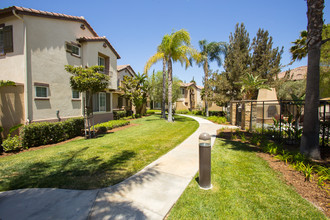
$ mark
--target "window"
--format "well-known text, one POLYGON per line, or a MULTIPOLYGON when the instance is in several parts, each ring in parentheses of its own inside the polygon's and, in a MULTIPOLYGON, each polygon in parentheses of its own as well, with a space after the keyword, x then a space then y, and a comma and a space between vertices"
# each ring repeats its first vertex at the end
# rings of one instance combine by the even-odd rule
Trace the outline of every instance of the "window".
POLYGON ((80 48, 78 46, 72 45, 72 54, 79 56, 80 56, 80 48))
POLYGON ((75 99, 79 99, 80 98, 80 94, 79 91, 76 90, 72 90, 72 98, 75 99))
POLYGON ((118 108, 121 108, 123 105, 123 98, 122 97, 118 97, 118 108))
POLYGON ((72 53, 70 54, 76 56, 80 57, 80 45, 73 42, 66 42, 66 51, 70 53, 72 53))
POLYGON ((185 94, 185 89, 184 88, 180 88, 180 93, 181 93, 180 97, 183 98, 185 94))
POLYGON ((104 67, 104 71, 103 69, 102 73, 105 73, 105 58, 100 56, 98 56, 98 66, 103 66, 104 67))
POLYGON ((13 31, 12 26, 6 26, 2 24, 2 26, 0 23, 0 55, 3 55, 10 52, 13 52, 13 31))
POLYGON ((35 88, 36 94, 35 92, 36 97, 40 98, 44 98, 48 97, 48 87, 40 86, 36 86, 35 88))
POLYGON ((99 93, 99 101, 100 99, 99 104, 100 104, 99 111, 106 111, 106 93, 99 93))
POLYGON ((93 105, 93 112, 100 112, 111 111, 109 110, 110 106, 110 94, 104 93, 98 93, 93 95, 93 101, 92 99, 93 105))

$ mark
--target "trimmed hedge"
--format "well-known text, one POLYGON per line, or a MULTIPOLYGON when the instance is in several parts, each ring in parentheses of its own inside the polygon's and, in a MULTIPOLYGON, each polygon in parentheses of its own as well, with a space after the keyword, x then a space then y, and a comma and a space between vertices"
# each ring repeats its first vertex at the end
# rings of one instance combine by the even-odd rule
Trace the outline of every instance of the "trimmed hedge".
POLYGON ((147 115, 151 115, 157 113, 161 113, 161 110, 157 110, 151 109, 149 110, 147 110, 146 113, 147 115))
POLYGON ((222 111, 209 111, 209 116, 215 116, 222 117, 226 116, 226 112, 222 111))
POLYGON ((118 120, 125 117, 131 116, 133 115, 133 111, 129 110, 128 111, 124 110, 122 111, 113 111, 114 119, 117 120, 118 120))
POLYGON ((52 123, 48 122, 34 123, 27 125, 22 128, 21 139, 22 137, 22 147, 25 148, 35 147, 37 146, 56 143, 81 135, 84 128, 84 122, 83 118, 74 118, 61 122, 54 122, 52 123))
POLYGON ((187 114, 190 112, 187 110, 178 110, 177 109, 176 114, 187 114))
POLYGON ((124 126, 130 124, 130 122, 125 120, 114 120, 110 121, 98 124, 94 126, 94 127, 98 132, 103 133, 107 130, 110 130, 115 128, 124 126))
POLYGON ((211 121, 219 124, 223 124, 227 122, 226 118, 224 117, 211 116, 207 118, 207 119, 211 121))

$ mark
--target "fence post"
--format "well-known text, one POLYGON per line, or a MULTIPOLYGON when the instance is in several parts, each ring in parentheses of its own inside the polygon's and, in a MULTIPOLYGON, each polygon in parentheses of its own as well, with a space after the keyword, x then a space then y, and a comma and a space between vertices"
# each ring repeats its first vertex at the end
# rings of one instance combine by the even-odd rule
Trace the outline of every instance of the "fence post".
POLYGON ((279 142, 281 140, 281 136, 282 132, 281 133, 281 128, 282 122, 281 124, 282 120, 281 121, 282 117, 282 102, 280 99, 280 116, 279 121, 280 119, 279 126, 279 142))
POLYGON ((253 116, 252 118, 253 111, 252 104, 253 106, 253 101, 251 101, 250 108, 250 131, 252 132, 253 129, 252 128, 253 123, 252 122, 253 116))
POLYGON ((326 113, 326 102, 324 102, 323 111, 323 125, 322 140, 322 148, 326 147, 325 146, 325 127, 326 113))
POLYGON ((262 115, 262 135, 264 132, 264 100, 263 102, 262 115))

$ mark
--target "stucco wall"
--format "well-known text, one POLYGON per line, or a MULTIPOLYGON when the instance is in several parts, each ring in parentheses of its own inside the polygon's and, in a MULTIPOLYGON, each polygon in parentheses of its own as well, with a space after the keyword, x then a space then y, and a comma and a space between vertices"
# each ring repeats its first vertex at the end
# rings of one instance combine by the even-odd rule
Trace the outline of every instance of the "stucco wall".
POLYGON ((63 69, 66 64, 79 66, 82 65, 81 58, 75 57, 66 51, 65 44, 66 41, 70 42, 71 41, 76 42, 76 39, 83 36, 92 36, 88 29, 82 30, 80 27, 81 23, 77 22, 31 16, 23 16, 27 26, 27 31, 28 53, 30 64, 28 71, 31 77, 31 83, 32 85, 30 93, 33 93, 30 97, 32 112, 30 110, 30 120, 35 121, 35 120, 50 119, 56 118, 56 111, 60 111, 60 117, 70 117, 79 116, 82 114, 81 107, 81 101, 72 101, 72 91, 70 85, 70 74, 63 69), (49 99, 41 100, 35 98, 35 83, 40 83, 49 84, 49 99))
POLYGON ((90 66, 97 65, 98 63, 98 54, 100 53, 108 57, 109 57, 109 73, 110 79, 109 88, 113 89, 117 89, 117 59, 116 55, 112 52, 108 46, 105 49, 103 46, 104 42, 85 42, 83 43, 82 44, 82 65, 85 66, 90 66))
POLYGON ((1 19, 0 20, 0 24, 5 24, 6 26, 13 25, 13 46, 14 51, 5 55, 0 55, 0 64, 1 68, 0 73, 0 78, 3 80, 10 80, 19 83, 24 83, 24 77, 23 72, 25 64, 24 59, 24 29, 23 22, 19 20, 13 16, 1 19))
POLYGON ((0 88, 0 126, 4 127, 4 137, 8 134, 9 128, 10 128, 18 124, 24 124, 24 89, 23 85, 18 85, 16 86, 8 86, 0 88))
POLYGON ((103 42, 83 42, 80 51, 81 56, 77 57, 72 55, 66 51, 66 42, 77 42, 77 38, 84 37, 93 37, 92 33, 87 29, 80 29, 81 22, 78 22, 30 16, 24 16, 27 25, 28 43, 28 48, 31 65, 29 69, 31 75, 32 93, 31 99, 32 103, 32 107, 31 120, 51 119, 56 118, 56 111, 60 111, 60 117, 74 117, 82 115, 82 100, 72 100, 72 91, 69 81, 71 74, 65 71, 64 65, 85 66, 98 65, 98 58, 99 52, 110 57, 110 72, 111 82, 109 88, 114 88, 113 85, 116 85, 116 78, 117 59, 109 47, 103 48, 103 42), (35 98, 35 83, 40 83, 49 84, 49 99, 41 100, 35 98))

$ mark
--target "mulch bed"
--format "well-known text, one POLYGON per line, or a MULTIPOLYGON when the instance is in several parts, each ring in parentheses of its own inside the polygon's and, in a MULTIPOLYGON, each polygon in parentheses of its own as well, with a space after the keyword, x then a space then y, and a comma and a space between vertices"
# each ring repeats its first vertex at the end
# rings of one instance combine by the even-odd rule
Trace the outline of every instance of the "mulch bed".
MULTIPOLYGON (((318 187, 317 180, 313 179, 309 181, 305 181, 305 178, 302 173, 293 169, 289 164, 287 164, 283 161, 281 161, 266 153, 262 152, 260 148, 250 146, 256 150, 257 150, 257 155, 263 159, 268 162, 269 166, 273 169, 283 174, 283 179, 287 184, 292 186, 302 197, 306 199, 319 209, 324 212, 327 217, 330 217, 330 190, 329 186, 325 186, 325 188, 318 187)), ((227 139, 231 139, 232 135, 236 131, 228 130, 221 130, 221 138, 227 139)), ((329 158, 325 158, 324 160, 318 162, 322 164, 329 164, 329 158)), ((249 140, 249 136, 250 138, 252 134, 245 131, 241 131, 249 140)), ((238 139, 232 141, 238 141, 242 142, 238 134, 237 137, 238 139)), ((292 148, 292 146, 287 146, 288 148, 292 148)))
MULTIPOLYGON (((80 136, 70 139, 54 144, 44 145, 27 149, 24 149, 20 151, 14 152, 4 152, 0 153, 0 158, 3 157, 10 156, 16 154, 23 153, 21 152, 33 151, 41 149, 50 147, 55 146, 66 143, 73 141, 73 140, 84 139, 84 137, 80 136)), ((138 125, 139 124, 129 124, 124 126, 112 129, 113 130, 108 130, 107 133, 113 133, 117 131, 121 130, 138 125)))

